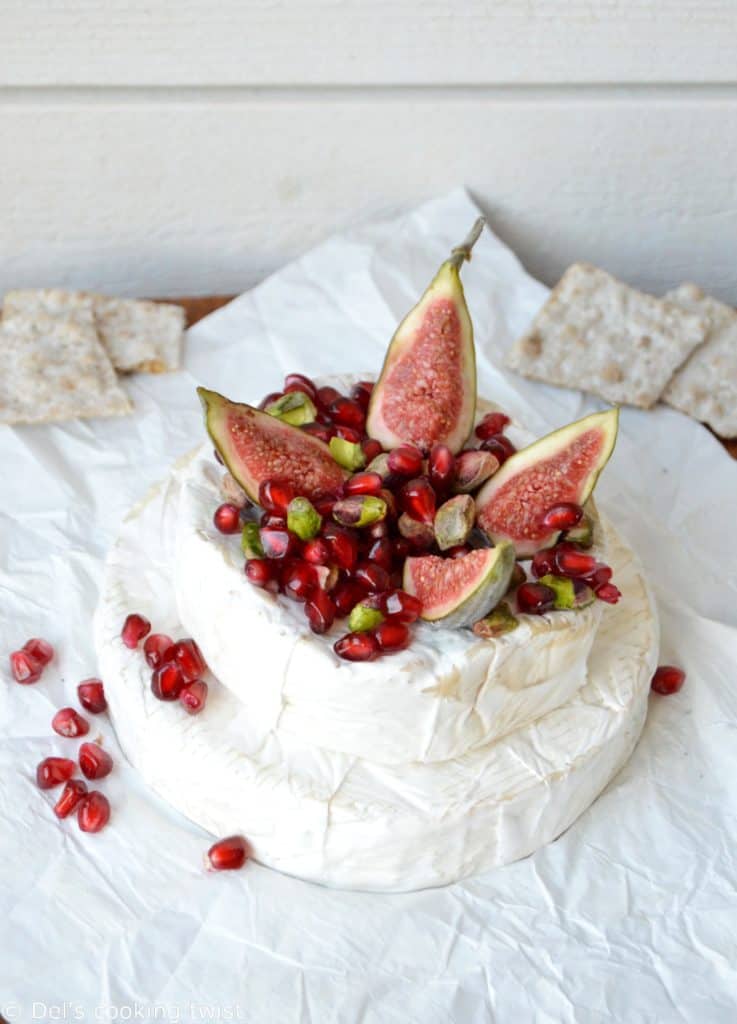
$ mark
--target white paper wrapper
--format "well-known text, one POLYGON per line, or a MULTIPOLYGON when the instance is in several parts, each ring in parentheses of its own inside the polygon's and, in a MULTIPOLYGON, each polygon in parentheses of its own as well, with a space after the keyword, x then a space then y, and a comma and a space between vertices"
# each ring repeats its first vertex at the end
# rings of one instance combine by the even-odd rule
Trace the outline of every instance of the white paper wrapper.
MULTIPOLYGON (((101 784, 113 806, 113 823, 97 837, 80 834, 73 820, 59 825, 51 812, 55 793, 41 794, 33 782, 35 766, 44 756, 69 754, 77 745, 50 732, 54 709, 74 702, 76 682, 95 673, 91 627, 104 554, 128 508, 203 436, 194 385, 199 382, 245 399, 273 390, 288 369, 316 374, 376 369, 395 325, 478 213, 464 192, 456 191, 401 218, 330 240, 189 331, 184 373, 128 380, 135 418, 0 430, 0 653, 0 912, 3 922, 0 1010, 9 1020, 224 1020, 388 1024, 506 1021, 575 1022, 732 1022, 737 1001, 736 793, 737 651, 737 468, 709 432, 671 409, 623 410, 619 445, 598 489, 600 504, 639 553, 655 586, 663 628, 662 660, 684 666, 689 680, 679 696, 652 699, 646 731, 631 761, 599 800, 561 839, 526 860, 447 889, 383 896, 327 890, 254 865, 241 873, 205 876, 199 863, 210 838, 149 794, 119 754, 113 774, 101 784), (36 634, 55 642, 59 655, 38 686, 22 687, 11 681, 5 654, 36 634)), ((478 348, 479 388, 539 434, 601 406, 584 395, 523 381, 500 369, 502 355, 545 298, 546 290, 526 274, 513 255, 487 231, 463 274, 478 348)), ((115 757, 116 743, 104 715, 92 720, 115 757)))

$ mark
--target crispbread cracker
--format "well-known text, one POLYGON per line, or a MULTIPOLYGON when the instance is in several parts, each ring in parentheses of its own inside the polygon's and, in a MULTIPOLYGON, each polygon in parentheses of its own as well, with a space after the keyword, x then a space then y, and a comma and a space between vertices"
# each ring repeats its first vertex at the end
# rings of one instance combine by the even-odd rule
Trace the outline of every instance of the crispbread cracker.
POLYGON ((729 438, 737 436, 737 310, 706 295, 696 284, 684 284, 667 294, 665 298, 687 310, 706 317, 710 325, 706 340, 674 375, 663 394, 664 401, 698 420, 709 424, 718 435, 729 438))
POLYGON ((37 311, 30 316, 18 314, 0 322, 0 423, 40 423, 84 417, 123 415, 131 411, 131 403, 119 384, 112 365, 93 325, 82 321, 47 315, 37 311))
POLYGON ((656 402, 674 372, 704 339, 708 328, 707 321, 674 305, 633 289, 596 267, 579 263, 571 266, 558 283, 526 334, 515 343, 506 358, 506 365, 526 376, 554 384, 587 390, 611 402, 649 407, 656 402))
POLYGON ((38 312, 94 323, 115 367, 121 372, 162 372, 178 369, 185 318, 184 310, 178 305, 108 297, 85 292, 60 289, 25 289, 8 292, 4 297, 3 310, 4 319, 20 313, 31 314, 38 312))

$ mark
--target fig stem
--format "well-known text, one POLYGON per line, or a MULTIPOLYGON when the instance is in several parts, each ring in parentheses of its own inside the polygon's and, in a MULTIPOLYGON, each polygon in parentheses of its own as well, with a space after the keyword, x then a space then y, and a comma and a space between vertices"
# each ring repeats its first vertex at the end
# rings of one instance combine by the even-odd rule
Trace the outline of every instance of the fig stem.
POLYGON ((472 249, 479 237, 486 223, 484 217, 480 216, 475 222, 468 235, 461 244, 453 248, 450 256, 448 262, 458 268, 460 268, 464 261, 471 259, 471 255, 472 249))

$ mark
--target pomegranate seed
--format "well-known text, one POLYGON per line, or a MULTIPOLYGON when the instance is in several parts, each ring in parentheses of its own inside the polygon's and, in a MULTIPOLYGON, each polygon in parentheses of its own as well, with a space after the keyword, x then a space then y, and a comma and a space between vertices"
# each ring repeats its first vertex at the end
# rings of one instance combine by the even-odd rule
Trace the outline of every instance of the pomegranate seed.
POLYGON ((36 683, 40 678, 44 667, 32 657, 26 650, 21 650, 10 653, 10 661, 11 671, 14 678, 18 683, 25 685, 36 683))
POLYGON ((591 574, 598 568, 598 564, 592 556, 576 550, 559 548, 556 550, 555 563, 557 570, 561 575, 572 577, 585 577, 591 574))
POLYGON ((207 699, 208 691, 208 686, 203 680, 196 680, 185 685, 180 692, 179 696, 179 700, 187 713, 191 715, 199 714, 204 708, 207 699))
POLYGON ((350 398, 357 403, 364 413, 367 411, 374 385, 368 381, 360 381, 351 389, 350 398))
POLYGON ((269 405, 283 397, 283 392, 273 392, 266 395, 259 404, 258 408, 262 410, 266 408, 269 405))
POLYGON ((103 684, 101 680, 94 678, 82 681, 77 687, 78 699, 83 708, 89 712, 95 714, 105 711, 107 708, 107 703, 104 692, 103 684))
POLYGON ((422 471, 423 457, 422 452, 413 446, 407 445, 401 445, 389 453, 388 460, 388 467, 390 471, 404 477, 414 477, 422 471))
POLYGON ((240 516, 240 510, 235 504, 225 503, 219 506, 215 511, 213 517, 213 522, 216 528, 223 534, 233 534, 240 531, 241 527, 240 516))
POLYGON ((602 565, 595 570, 587 579, 587 581, 594 590, 601 586, 610 582, 613 574, 610 566, 602 565))
POLYGON ((259 521, 259 525, 263 527, 279 529, 287 529, 287 522, 286 518, 280 515, 266 511, 261 514, 259 521))
POLYGON ((376 638, 370 632, 362 632, 358 633, 349 633, 345 635, 334 644, 334 650, 339 657, 351 661, 369 661, 375 659, 380 653, 376 638))
POLYGON ((360 443, 367 462, 371 462, 376 457, 381 454, 383 450, 380 442, 374 439, 367 438, 360 443))
POLYGON ((436 495, 427 478, 422 477, 410 481, 402 487, 399 495, 401 507, 413 519, 426 523, 433 523, 436 509, 436 495))
POLYGON ((412 545, 408 539, 400 536, 393 539, 395 559, 398 563, 403 563, 412 551, 412 545))
POLYGON ((355 580, 371 593, 377 593, 385 590, 389 588, 391 582, 387 570, 380 565, 374 562, 359 562, 354 571, 353 576, 355 580))
POLYGON ((110 805, 108 800, 101 792, 92 790, 81 802, 77 814, 77 818, 80 829, 87 833, 96 833, 102 830, 110 820, 110 805))
POLYGON ((415 596, 401 590, 393 590, 381 596, 380 610, 390 618, 401 623, 412 623, 420 616, 423 606, 421 600, 415 596))
POLYGON ((340 393, 335 388, 328 386, 324 386, 317 389, 316 401, 321 408, 325 411, 336 401, 342 397, 340 393))
POLYGON ((173 701, 178 698, 185 681, 178 666, 170 662, 154 670, 151 679, 151 690, 156 698, 163 701, 173 701))
POLYGON ((407 625, 399 621, 386 621, 374 629, 373 633, 380 650, 386 653, 396 652, 404 649, 409 645, 411 638, 410 630, 407 625))
POLYGON ((308 395, 313 402, 317 399, 317 389, 313 381, 307 376, 297 373, 292 373, 285 376, 284 387, 284 393, 290 393, 294 391, 299 391, 308 395))
POLYGON ((64 819, 76 808, 80 801, 87 793, 87 786, 84 781, 77 779, 71 779, 66 783, 58 800, 54 807, 54 812, 59 819, 64 819))
POLYGON ((370 547, 367 553, 367 558, 370 562, 374 562, 388 572, 392 570, 394 562, 394 546, 392 540, 387 537, 383 537, 375 541, 370 547))
POLYGON ((316 437, 324 443, 329 444, 331 438, 335 435, 335 431, 329 426, 316 422, 303 424, 301 427, 302 431, 316 437))
POLYGON ((261 588, 265 588, 275 580, 276 576, 276 566, 267 559, 255 558, 247 561, 245 567, 245 575, 252 584, 261 588))
POLYGON ((461 558, 468 554, 472 550, 469 545, 463 544, 465 545, 457 545, 447 549, 444 553, 445 556, 453 559, 461 558))
POLYGON ((364 429, 365 421, 365 413, 363 408, 355 401, 349 398, 342 397, 335 400, 328 409, 328 413, 336 424, 342 427, 348 427, 362 434, 364 429))
POLYGON ((80 745, 78 753, 79 766, 87 779, 99 779, 105 777, 112 771, 113 761, 109 753, 96 743, 86 742, 80 745))
POLYGON ((302 553, 303 559, 313 565, 327 565, 330 560, 330 548, 327 542, 324 538, 318 537, 310 540, 304 543, 302 553))
POLYGON ((379 474, 372 472, 360 472, 348 479, 343 486, 343 492, 345 496, 358 495, 367 495, 378 496, 383 488, 383 480, 379 474))
POLYGON ((358 538, 354 533, 333 523, 327 523, 323 528, 323 535, 328 542, 333 558, 340 568, 350 571, 355 567, 358 557, 358 538))
POLYGON ((36 780, 39 788, 46 790, 66 782, 72 777, 76 769, 75 761, 66 758, 56 757, 48 757, 39 763, 36 770, 36 780))
POLYGON ((179 668, 184 682, 188 683, 198 679, 207 671, 207 664, 197 643, 191 638, 184 638, 175 644, 172 653, 171 661, 179 668))
POLYGON ((171 660, 163 656, 173 647, 174 641, 167 634, 150 634, 145 640, 143 648, 145 658, 148 665, 152 668, 157 668, 166 660, 171 660))
POLYGON ((359 445, 362 438, 362 432, 352 427, 341 425, 335 426, 335 435, 338 437, 357 445, 359 445))
POLYGON ((258 503, 265 511, 286 517, 288 505, 295 496, 293 487, 287 481, 267 480, 260 484, 258 503))
POLYGON ((298 545, 297 538, 287 530, 274 527, 262 527, 259 532, 262 547, 267 558, 276 559, 285 559, 296 551, 298 545))
POLYGON ((566 530, 571 528, 579 523, 583 515, 583 510, 579 504, 565 502, 552 506, 545 514, 542 521, 543 526, 552 530, 566 530))
POLYGON ((610 583, 605 583, 597 588, 595 592, 598 599, 610 604, 616 604, 619 600, 621 596, 621 593, 617 587, 610 583))
POLYGON ((555 593, 551 588, 538 583, 526 582, 517 589, 517 600, 521 611, 531 614, 541 614, 551 609, 555 599, 555 593))
POLYGON ((668 665, 658 666, 652 678, 651 687, 654 692, 663 695, 669 695, 677 692, 681 689, 686 677, 685 671, 677 667, 668 665))
POLYGON ((337 610, 335 604, 330 595, 323 590, 317 588, 305 604, 305 613, 313 633, 322 634, 331 628, 336 617, 337 610))
POLYGON ((481 440, 486 440, 494 436, 502 433, 504 429, 510 422, 510 418, 506 414, 496 411, 486 414, 475 428, 475 434, 481 440))
POLYGON ((372 541, 379 540, 388 537, 389 533, 389 526, 385 517, 385 519, 372 524, 366 528, 365 533, 372 541))
POLYGON ((538 551, 533 557, 531 567, 532 574, 537 578, 550 574, 555 574, 557 570, 556 560, 557 548, 551 548, 538 551))
POLYGON ((318 513, 324 518, 329 519, 336 501, 338 500, 335 494, 316 496, 312 501, 312 503, 318 513))
POLYGON ((73 708, 67 707, 59 710, 54 716, 52 720, 52 729, 59 735, 69 738, 74 738, 85 735, 89 732, 89 723, 73 708))
POLYGON ((518 450, 516 448, 509 439, 502 434, 495 434, 482 442, 481 449, 493 454, 501 465, 512 455, 518 450))
POLYGON ((333 590, 330 595, 336 608, 336 616, 341 618, 349 615, 354 606, 364 597, 366 593, 365 588, 360 585, 356 580, 348 579, 339 582, 333 590))
POLYGON ((455 475, 455 459, 449 447, 443 444, 436 444, 431 448, 429 459, 429 474, 430 482, 437 493, 444 494, 451 488, 455 475))
POLYGON ((43 668, 49 664, 54 656, 54 648, 46 641, 40 638, 32 638, 24 644, 22 649, 43 668))
POLYGON ((210 871, 235 870, 242 868, 249 858, 251 853, 250 847, 247 841, 241 836, 232 836, 220 840, 211 846, 206 855, 205 862, 206 869, 210 871))
POLYGON ((295 560, 288 568, 282 577, 282 584, 285 595, 297 601, 305 601, 308 596, 317 583, 317 578, 315 567, 306 562, 295 560))
POLYGON ((121 632, 121 635, 124 645, 130 649, 136 649, 139 643, 151 631, 151 624, 148 619, 138 613, 134 613, 127 616, 121 632))

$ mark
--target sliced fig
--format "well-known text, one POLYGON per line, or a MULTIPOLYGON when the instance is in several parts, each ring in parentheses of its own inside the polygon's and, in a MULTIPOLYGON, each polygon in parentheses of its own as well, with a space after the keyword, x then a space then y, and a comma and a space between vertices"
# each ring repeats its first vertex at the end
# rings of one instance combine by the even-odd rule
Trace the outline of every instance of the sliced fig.
POLYGON ((514 544, 518 557, 529 557, 539 550, 554 545, 561 532, 544 526, 543 519, 549 508, 563 502, 572 502, 582 505, 589 497, 600 473, 612 453, 616 440, 618 425, 618 409, 593 414, 558 430, 510 456, 476 496, 477 524, 493 542, 508 539, 514 544))
POLYGON ((452 488, 455 493, 470 493, 476 490, 484 483, 498 470, 500 463, 496 456, 484 450, 468 450, 460 453, 456 460, 456 473, 452 488))
POLYGON ((485 639, 494 639, 516 629, 519 625, 519 620, 511 611, 509 606, 506 602, 502 602, 486 616, 473 624, 473 633, 485 639))
POLYGON ((458 628, 472 625, 499 602, 506 592, 515 563, 514 547, 511 543, 503 542, 496 547, 475 549, 458 558, 443 558, 433 555, 406 558, 402 589, 421 600, 423 608, 420 618, 431 623, 448 628, 458 628))
POLYGON ((230 473, 252 501, 258 502, 259 488, 263 482, 276 479, 290 484, 296 494, 310 498, 337 491, 341 487, 346 475, 333 458, 327 446, 316 437, 246 404, 232 402, 218 393, 199 387, 197 391, 204 409, 207 430, 230 473))
POLYGON ((436 541, 441 551, 465 544, 473 528, 475 519, 475 504, 473 498, 466 494, 460 494, 443 503, 437 511, 434 520, 434 529, 436 541))
POLYGON ((389 451, 404 443, 414 445, 426 453, 437 443, 446 444, 453 454, 458 453, 473 427, 476 399, 476 368, 472 325, 460 278, 460 269, 464 261, 471 258, 471 251, 483 228, 484 220, 479 218, 465 241, 454 249, 442 266, 418 303, 401 322, 390 344, 379 379, 372 392, 366 423, 367 433, 389 451))

